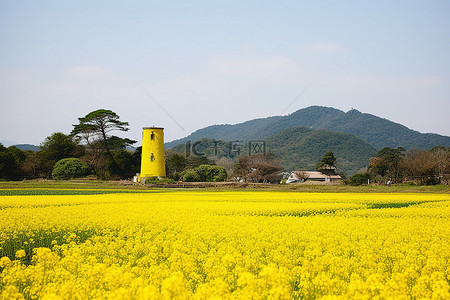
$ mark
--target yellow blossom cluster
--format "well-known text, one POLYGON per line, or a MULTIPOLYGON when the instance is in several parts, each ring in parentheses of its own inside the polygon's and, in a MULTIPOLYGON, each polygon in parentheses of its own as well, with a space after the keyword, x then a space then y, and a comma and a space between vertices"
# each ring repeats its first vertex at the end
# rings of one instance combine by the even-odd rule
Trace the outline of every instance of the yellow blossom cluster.
POLYGON ((150 191, 152 192, 81 195, 0 196, 0 299, 294 299, 450 299, 450 194, 423 194, 305 193, 278 191, 150 191))

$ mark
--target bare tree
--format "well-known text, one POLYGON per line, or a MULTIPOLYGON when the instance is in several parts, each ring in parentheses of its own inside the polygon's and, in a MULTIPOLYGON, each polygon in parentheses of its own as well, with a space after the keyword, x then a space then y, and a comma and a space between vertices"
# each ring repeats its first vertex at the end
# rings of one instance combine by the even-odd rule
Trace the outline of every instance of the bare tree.
POLYGON ((442 184, 447 184, 447 186, 450 182, 450 147, 435 147, 430 150, 430 152, 432 155, 431 159, 435 162, 438 173, 442 184))
POLYGON ((295 171, 293 172, 296 177, 300 180, 302 181, 306 181, 309 177, 309 175, 306 171, 302 170, 298 170, 300 171, 295 171))
POLYGON ((434 184, 438 183, 438 169, 436 163, 432 158, 432 153, 428 151, 423 151, 413 150, 408 152, 404 159, 401 161, 400 167, 405 175, 413 180, 419 184, 434 184))
POLYGON ((28 177, 35 178, 39 175, 40 165, 41 167, 41 161, 36 152, 28 151, 24 153, 26 153, 26 158, 22 165, 22 169, 23 171, 28 177))
POLYGON ((235 166, 234 172, 235 176, 251 182, 269 182, 274 183, 279 181, 281 177, 280 173, 283 169, 279 160, 275 158, 275 156, 271 154, 261 154, 259 155, 246 156, 239 159, 235 166))

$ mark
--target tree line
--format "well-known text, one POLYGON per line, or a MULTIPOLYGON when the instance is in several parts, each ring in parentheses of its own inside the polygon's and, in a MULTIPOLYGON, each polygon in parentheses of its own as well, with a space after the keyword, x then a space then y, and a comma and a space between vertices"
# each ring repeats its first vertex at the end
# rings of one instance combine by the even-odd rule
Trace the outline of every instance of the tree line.
MULTIPOLYGON (((127 150, 127 146, 133 145, 136 141, 116 136, 112 133, 119 131, 125 132, 129 130, 129 123, 120 120, 119 116, 111 110, 100 109, 92 112, 83 117, 78 118, 78 124, 73 125, 73 130, 68 134, 57 132, 50 135, 41 143, 39 151, 21 150, 14 146, 7 148, 0 144, 0 179, 16 180, 40 178, 57 179, 69 179, 92 175, 101 180, 116 179, 127 179, 131 178, 140 171, 141 155, 141 146, 132 151, 127 150)), ((270 154, 265 154, 241 157, 236 161, 229 161, 225 158, 220 159, 217 163, 204 156, 194 156, 186 157, 169 148, 165 154, 166 171, 168 179, 174 181, 223 181, 233 176, 238 180, 257 182, 279 182, 280 173, 283 169, 279 160, 270 154)))
MULTIPOLYGON (((140 171, 141 157, 141 146, 132 151, 127 150, 127 146, 133 145, 136 141, 116 136, 112 133, 119 131, 125 132, 129 130, 129 123, 120 120, 119 116, 111 110, 100 109, 89 113, 83 117, 78 118, 78 124, 73 125, 73 130, 68 134, 57 132, 50 135, 41 143, 39 151, 21 150, 15 146, 5 147, 0 144, 0 179, 7 180, 16 180, 42 178, 55 179, 70 179, 92 175, 101 180, 116 179, 127 179, 131 178, 140 171)), ((234 168, 226 170, 223 166, 216 165, 213 161, 204 156, 192 156, 187 158, 168 148, 165 155, 167 178, 171 180, 194 181, 225 181, 229 175, 234 174, 234 168)), ((244 175, 244 170, 253 175, 255 181, 275 181, 273 173, 282 170, 280 163, 271 157, 257 157, 252 159, 244 158, 239 162, 237 169, 240 177, 244 175), (263 171, 264 162, 267 165, 263 171)))
POLYGON ((100 179, 108 179, 129 178, 139 171, 140 165, 140 148, 133 152, 125 148, 137 142, 126 138, 121 138, 111 133, 115 131, 129 131, 129 123, 121 121, 119 116, 111 110, 100 109, 89 113, 85 116, 78 119, 78 124, 73 125, 73 129, 69 135, 59 132, 54 133, 47 137, 40 146, 40 150, 35 152, 27 150, 23 151, 14 146, 7 148, 0 144, 0 178, 10 180, 41 178, 67 179, 73 177, 93 175, 100 179))
MULTIPOLYGON (((78 124, 73 125, 73 129, 68 135, 58 131, 47 137, 36 152, 27 150, 23 151, 14 146, 5 147, 0 143, 0 179, 13 180, 40 178, 68 179, 92 175, 101 180, 114 179, 129 179, 140 171, 141 155, 141 146, 130 152, 127 148, 137 141, 116 136, 112 133, 119 131, 125 132, 129 130, 129 123, 120 120, 119 116, 111 110, 99 109, 78 119, 78 124)), ((450 147, 442 147, 438 146, 426 151, 413 149, 408 151, 400 147, 396 149, 385 147, 369 160, 367 172, 356 174, 349 179, 349 184, 364 184, 368 181, 384 183, 389 181, 393 183, 410 182, 417 184, 450 184, 450 147)), ((167 149, 165 155, 167 178, 176 181, 222 181, 228 178, 249 182, 279 182, 283 168, 280 160, 272 154, 264 154, 245 156, 234 159, 223 157, 215 162, 204 156, 195 156, 185 157, 173 149, 167 149)), ((332 152, 327 152, 317 166, 317 170, 326 166, 334 166, 336 161, 332 152)))
POLYGON ((393 148, 387 147, 379 150, 376 156, 371 158, 368 165, 367 172, 353 175, 350 179, 350 183, 355 185, 364 184, 368 181, 377 182, 381 184, 390 183, 409 183, 421 185, 450 184, 450 147, 436 146, 429 150, 423 150, 413 149, 406 151, 403 147, 393 148))

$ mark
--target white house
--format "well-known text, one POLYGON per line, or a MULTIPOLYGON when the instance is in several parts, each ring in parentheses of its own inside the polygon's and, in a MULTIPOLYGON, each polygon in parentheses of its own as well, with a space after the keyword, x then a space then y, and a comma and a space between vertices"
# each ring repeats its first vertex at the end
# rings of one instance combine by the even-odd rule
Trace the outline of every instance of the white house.
POLYGON ((338 181, 342 179, 340 175, 333 173, 327 172, 328 174, 318 171, 293 171, 289 176, 286 181, 286 183, 291 183, 309 181, 313 181, 329 183, 338 181))

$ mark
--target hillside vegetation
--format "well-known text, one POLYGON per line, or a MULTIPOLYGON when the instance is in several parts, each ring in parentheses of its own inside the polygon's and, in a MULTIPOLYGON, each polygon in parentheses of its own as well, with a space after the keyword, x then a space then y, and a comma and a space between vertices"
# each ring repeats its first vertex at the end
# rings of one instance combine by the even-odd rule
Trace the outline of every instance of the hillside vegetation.
POLYGON ((353 174, 357 172, 362 168, 366 167, 370 158, 376 154, 376 149, 365 141, 351 134, 326 131, 322 129, 318 130, 314 130, 304 127, 295 127, 297 128, 287 129, 267 139, 269 151, 277 156, 282 162, 283 167, 287 170, 296 170, 300 169, 309 170, 314 170, 323 155, 328 151, 332 151, 337 159, 336 163, 338 170, 347 174, 353 174))
MULTIPOLYGON (((344 172, 347 176, 357 172, 361 169, 367 167, 370 158, 376 155, 377 151, 374 147, 355 135, 345 133, 333 132, 328 130, 320 129, 316 130, 305 127, 296 127, 294 128, 286 129, 274 135, 265 138, 266 144, 266 152, 274 154, 281 162, 282 167, 287 171, 300 170, 314 170, 317 164, 325 153, 329 151, 333 152, 337 159, 336 164, 339 172, 344 172)), ((212 146, 215 140, 205 138, 196 146, 196 150, 201 153, 210 160, 217 161, 225 156, 236 160, 239 156, 234 151, 230 151, 230 141, 222 141, 217 152, 212 146)), ((185 145, 180 144, 172 148, 171 150, 183 155, 185 150, 185 145)), ((241 156, 249 154, 248 144, 243 142, 240 155, 241 156)))
POLYGON ((410 129, 400 124, 369 114, 353 110, 346 112, 330 107, 312 106, 297 111, 289 115, 256 119, 233 125, 228 124, 224 125, 215 125, 206 127, 198 130, 185 138, 166 143, 166 148, 170 148, 190 140, 195 141, 203 138, 207 138, 221 140, 240 140, 263 139, 278 133, 286 129, 302 126, 314 129, 325 129, 333 131, 353 134, 361 138, 379 150, 385 147, 395 148, 400 147, 407 149, 416 148, 425 149, 429 149, 435 146, 450 146, 450 137, 436 134, 426 133, 421 133, 410 129))

